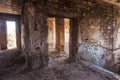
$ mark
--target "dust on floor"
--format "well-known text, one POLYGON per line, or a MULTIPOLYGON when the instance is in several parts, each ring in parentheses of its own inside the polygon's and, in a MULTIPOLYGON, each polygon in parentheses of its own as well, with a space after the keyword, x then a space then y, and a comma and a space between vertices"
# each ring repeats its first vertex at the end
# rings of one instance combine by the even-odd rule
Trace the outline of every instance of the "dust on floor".
POLYGON ((50 65, 47 67, 45 67, 41 69, 37 69, 30 71, 24 71, 21 73, 16 73, 18 74, 12 73, 11 74, 0 77, 0 80, 114 80, 109 78, 108 77, 101 74, 97 72, 92 70, 84 65, 80 63, 76 63, 74 62, 70 63, 66 63, 64 62, 63 64, 62 60, 63 60, 67 57, 62 55, 57 55, 56 57, 58 58, 52 57, 50 59, 50 65), (52 63, 56 63, 57 64, 52 64, 52 63))

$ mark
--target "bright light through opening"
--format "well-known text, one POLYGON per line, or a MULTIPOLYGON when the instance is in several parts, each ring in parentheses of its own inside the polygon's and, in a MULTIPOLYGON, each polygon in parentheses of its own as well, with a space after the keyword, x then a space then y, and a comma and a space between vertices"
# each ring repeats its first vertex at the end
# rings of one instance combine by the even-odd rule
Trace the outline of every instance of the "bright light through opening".
POLYGON ((15 48, 16 48, 16 23, 13 21, 6 21, 7 27, 7 47, 8 49, 15 48))
POLYGON ((64 21, 64 31, 65 41, 64 45, 65 43, 64 47, 65 45, 64 49, 66 53, 68 53, 69 56, 69 33, 70 23, 70 19, 65 18, 64 21))

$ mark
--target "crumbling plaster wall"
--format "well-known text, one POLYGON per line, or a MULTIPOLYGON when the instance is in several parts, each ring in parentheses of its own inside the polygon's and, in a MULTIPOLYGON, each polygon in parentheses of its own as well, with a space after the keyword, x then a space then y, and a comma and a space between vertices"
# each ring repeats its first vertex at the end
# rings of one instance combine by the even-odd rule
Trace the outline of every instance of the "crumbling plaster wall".
POLYGON ((95 7, 87 13, 85 12, 84 11, 82 15, 79 19, 80 23, 78 24, 79 26, 79 44, 78 55, 86 60, 91 62, 97 65, 111 70, 116 69, 116 54, 115 50, 119 48, 119 46, 115 46, 119 43, 118 36, 118 26, 119 26, 117 22, 118 22, 119 12, 118 8, 117 8, 113 6, 108 5, 104 5, 103 7, 101 6, 97 7, 97 6, 95 7), (117 37, 115 37, 116 35, 117 37))
POLYGON ((0 0, 0 12, 3 13, 17 14, 21 15, 19 14, 21 14, 21 9, 23 5, 23 3, 21 3, 25 0, 0 0))

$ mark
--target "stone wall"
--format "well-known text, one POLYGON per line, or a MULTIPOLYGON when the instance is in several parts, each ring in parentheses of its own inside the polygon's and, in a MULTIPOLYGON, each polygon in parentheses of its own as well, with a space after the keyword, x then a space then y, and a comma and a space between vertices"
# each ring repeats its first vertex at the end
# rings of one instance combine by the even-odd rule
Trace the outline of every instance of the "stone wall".
POLYGON ((116 66, 116 53, 114 53, 114 49, 115 51, 118 47, 115 48, 115 43, 118 41, 115 41, 117 37, 114 36, 118 35, 116 33, 117 28, 118 30, 117 21, 117 17, 119 17, 119 11, 116 7, 108 5, 104 5, 106 6, 96 8, 97 6, 89 13, 83 13, 82 17, 79 18, 80 23, 79 24, 79 48, 78 52, 80 57, 84 58, 84 59, 93 63, 99 66, 106 68, 110 70, 115 70, 116 66), (97 8, 98 10, 98 11, 96 10, 97 8))
POLYGON ((88 61, 105 68, 112 70, 117 68, 115 67, 119 67, 119 57, 119 27, 120 23, 119 18, 119 12, 117 7, 107 3, 100 1, 91 1, 93 0, 88 1, 80 0, 82 1, 76 0, 75 1, 69 0, 61 0, 63 1, 55 0, 51 0, 41 1, 42 3, 43 1, 42 6, 34 6, 37 4, 32 0, 31 3, 27 3, 24 7, 23 16, 24 26, 22 27, 23 31, 23 40, 24 52, 29 56, 39 53, 41 57, 34 61, 35 60, 31 57, 33 61, 32 65, 37 63, 38 65, 39 61, 37 60, 40 60, 40 66, 45 64, 43 63, 47 64, 47 33, 46 20, 46 16, 44 15, 47 15, 47 17, 53 17, 70 18, 70 27, 70 58, 73 59, 81 59, 81 57, 88 61))
MULTIPOLYGON (((56 0, 55 1, 51 0, 48 0, 48 2, 46 2, 46 8, 48 16, 61 17, 66 17, 71 18, 71 22, 72 20, 76 20, 75 23, 76 21, 78 22, 73 24, 74 28, 73 29, 71 24, 70 33, 70 56, 75 57, 78 59, 82 57, 83 58, 86 60, 91 62, 99 66, 106 68, 110 70, 116 69, 116 65, 118 64, 119 46, 119 8, 115 6, 104 2, 98 1, 97 2, 95 1, 74 1, 68 0, 60 2, 56 0), (79 31, 78 35, 77 33, 77 28, 75 27, 78 27, 79 31), (78 49, 78 53, 77 55, 77 51, 78 49), (65 4, 68 3, 70 4, 65 4), (74 46, 73 48, 71 47, 74 46)), ((72 25, 72 22, 71 23, 72 25)))
POLYGON ((47 66, 48 62, 48 55, 47 57, 48 50, 48 46, 47 42, 48 32, 47 22, 47 18, 45 14, 44 9, 43 1, 37 2, 37 4, 33 3, 35 2, 28 1, 25 3, 24 10, 22 16, 23 18, 22 19, 23 23, 22 28, 23 33, 22 35, 23 51, 26 55, 27 64, 28 68, 33 68, 31 69, 40 68, 44 66, 47 66))
MULTIPOLYGON (((69 18, 70 20, 70 58, 73 59, 81 59, 81 57, 88 61, 100 66, 111 70, 116 68, 116 66, 119 67, 117 64, 119 64, 119 37, 119 27, 120 23, 119 18, 119 8, 110 4, 100 1, 92 0, 88 1, 80 0, 82 1, 77 0, 73 1, 74 0, 60 0, 62 1, 56 0, 32 0, 28 0, 22 8, 23 8, 22 18, 23 22, 22 27, 22 42, 23 52, 26 53, 28 62, 28 66, 33 67, 31 68, 36 68, 47 65, 48 63, 48 58, 47 54, 48 52, 47 37, 48 33, 47 22, 47 17, 52 17, 69 18)), ((14 1, 12 3, 16 4, 14 2, 14 1)))

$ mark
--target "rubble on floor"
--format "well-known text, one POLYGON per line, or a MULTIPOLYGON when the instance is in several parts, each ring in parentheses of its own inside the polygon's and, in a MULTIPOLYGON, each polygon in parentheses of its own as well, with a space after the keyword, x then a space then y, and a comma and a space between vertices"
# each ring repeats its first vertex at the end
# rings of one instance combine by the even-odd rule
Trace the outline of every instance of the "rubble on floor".
POLYGON ((55 66, 43 68, 44 69, 37 69, 30 72, 19 74, 13 74, 6 76, 2 77, 0 80, 114 80, 109 78, 105 76, 103 76, 103 75, 96 72, 92 70, 91 70, 83 65, 81 64, 73 63, 69 63, 71 64, 59 64, 55 66))
POLYGON ((60 60, 60 56, 63 56, 64 54, 62 55, 62 54, 58 56, 55 56, 59 58, 52 57, 50 58, 51 60, 49 67, 46 67, 41 69, 37 69, 30 71, 24 71, 20 73, 14 74, 16 73, 9 74, 11 75, 6 75, 0 78, 0 80, 114 80, 116 79, 112 79, 104 75, 92 70, 93 69, 91 69, 87 67, 83 64, 81 63, 77 63, 73 62, 71 63, 61 62, 64 58, 65 60, 65 55, 62 59, 62 57, 61 58, 60 60), (56 62, 57 63, 53 65, 52 63, 51 65, 52 61, 56 62))

